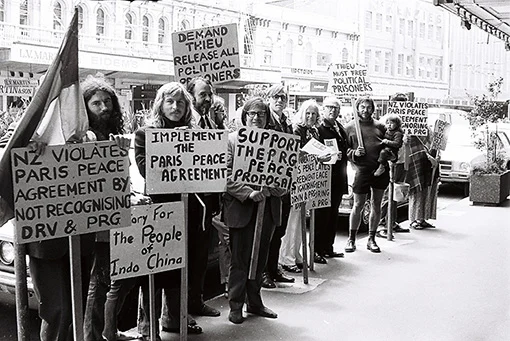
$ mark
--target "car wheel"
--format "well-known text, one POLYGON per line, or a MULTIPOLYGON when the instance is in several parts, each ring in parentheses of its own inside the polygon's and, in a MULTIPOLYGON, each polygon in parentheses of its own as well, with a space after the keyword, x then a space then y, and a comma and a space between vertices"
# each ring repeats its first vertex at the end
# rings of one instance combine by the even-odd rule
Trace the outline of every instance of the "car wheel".
POLYGON ((467 183, 463 185, 463 191, 464 197, 470 196, 469 195, 469 191, 470 185, 471 184, 467 183))

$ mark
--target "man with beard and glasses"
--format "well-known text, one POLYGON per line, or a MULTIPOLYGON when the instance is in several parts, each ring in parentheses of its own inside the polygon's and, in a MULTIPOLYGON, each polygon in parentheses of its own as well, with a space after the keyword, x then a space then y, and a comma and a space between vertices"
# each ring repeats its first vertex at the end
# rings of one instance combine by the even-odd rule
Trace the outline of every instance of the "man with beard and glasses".
MULTIPOLYGON (((130 139, 122 136, 124 123, 118 98, 114 88, 102 77, 89 75, 81 84, 82 91, 89 121, 89 130, 86 138, 91 141, 115 140, 121 148, 128 150, 130 145, 130 139)), ((94 254, 84 320, 84 341, 95 341, 103 339, 102 335, 104 324, 104 310, 107 294, 110 284, 110 258, 109 231, 96 232, 96 242, 94 246, 94 254)))

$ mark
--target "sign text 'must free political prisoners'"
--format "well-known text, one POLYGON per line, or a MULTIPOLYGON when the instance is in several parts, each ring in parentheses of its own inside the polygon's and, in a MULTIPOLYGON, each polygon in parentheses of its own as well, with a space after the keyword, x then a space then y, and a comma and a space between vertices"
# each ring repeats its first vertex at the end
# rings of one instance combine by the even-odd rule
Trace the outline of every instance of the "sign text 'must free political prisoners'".
POLYGON ((226 153, 227 149, 228 131, 224 130, 198 129, 189 130, 175 129, 148 129, 146 133, 146 189, 148 194, 185 193, 224 192, 226 188, 227 168, 227 158, 226 153))
POLYGON ((55 146, 48 146, 42 156, 37 156, 27 148, 16 148, 11 151, 16 225, 16 240, 19 244, 30 242, 106 230, 113 228, 130 226, 130 191, 128 151, 120 149, 115 142, 86 143, 55 146))
POLYGON ((289 190, 291 189, 293 175, 296 171, 296 167, 300 145, 298 136, 274 131, 247 127, 243 127, 238 130, 238 138, 235 150, 232 177, 232 181, 252 185, 283 188, 289 190))

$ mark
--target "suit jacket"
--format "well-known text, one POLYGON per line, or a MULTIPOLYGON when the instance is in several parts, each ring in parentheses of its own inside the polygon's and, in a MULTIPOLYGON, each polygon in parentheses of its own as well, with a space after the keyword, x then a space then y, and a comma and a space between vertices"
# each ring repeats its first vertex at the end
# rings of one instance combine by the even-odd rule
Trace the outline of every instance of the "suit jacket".
MULTIPOLYGON (((257 203, 250 199, 249 196, 254 190, 254 186, 243 184, 231 180, 234 154, 237 141, 238 131, 229 134, 228 145, 227 168, 227 192, 223 195, 224 211, 224 217, 226 225, 230 228, 243 228, 253 219, 255 211, 257 208, 257 203)), ((271 215, 274 225, 281 225, 281 197, 270 196, 266 198, 266 205, 270 205, 271 211, 271 215)))
POLYGON ((319 141, 323 143, 327 139, 336 139, 339 151, 341 151, 342 155, 341 159, 338 159, 336 163, 332 165, 332 181, 334 181, 341 184, 342 193, 348 193, 347 165, 347 135, 342 125, 335 121, 333 124, 328 120, 324 120, 318 128, 319 136, 319 141), (333 125, 334 123, 338 129, 338 132, 333 125))

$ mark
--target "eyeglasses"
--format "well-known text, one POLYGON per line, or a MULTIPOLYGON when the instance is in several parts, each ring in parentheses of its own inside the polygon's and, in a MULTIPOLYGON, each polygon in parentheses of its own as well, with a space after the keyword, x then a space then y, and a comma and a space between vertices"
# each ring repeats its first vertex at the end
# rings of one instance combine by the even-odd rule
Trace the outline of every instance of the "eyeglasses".
POLYGON ((279 94, 272 96, 274 98, 272 99, 285 101, 287 100, 287 96, 283 94, 279 94))
POLYGON ((256 116, 259 118, 262 118, 266 116, 266 112, 262 111, 248 111, 247 114, 248 117, 253 118, 256 116))
POLYGON ((335 106, 326 105, 325 108, 329 110, 335 110, 335 111, 340 109, 339 107, 335 106))

